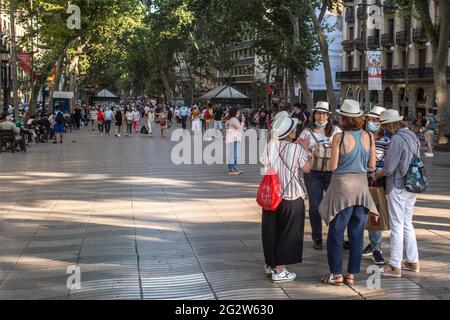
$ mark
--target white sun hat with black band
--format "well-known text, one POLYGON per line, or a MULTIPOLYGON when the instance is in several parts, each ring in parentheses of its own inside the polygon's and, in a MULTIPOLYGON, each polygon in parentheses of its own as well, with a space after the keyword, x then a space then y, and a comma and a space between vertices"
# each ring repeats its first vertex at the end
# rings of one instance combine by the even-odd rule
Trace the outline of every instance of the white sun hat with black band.
POLYGON ((312 109, 313 112, 316 111, 330 113, 332 112, 329 109, 329 104, 328 102, 320 101, 316 104, 315 108, 312 109))
POLYGON ((360 105, 358 101, 350 99, 345 99, 340 109, 336 110, 337 113, 343 116, 350 117, 359 117, 363 115, 364 113, 365 112, 360 109, 360 105))
POLYGON ((382 113, 380 118, 381 124, 385 124, 401 121, 405 118, 402 116, 400 116, 398 111, 394 109, 388 109, 382 113))
POLYGON ((283 111, 279 112, 275 115, 274 120, 275 121, 282 117, 286 116, 290 116, 288 112, 286 111, 283 111))
POLYGON ((293 118, 289 116, 282 116, 273 123, 273 137, 278 139, 282 139, 289 135, 292 131, 296 129, 298 123, 298 119, 297 118, 293 118))
POLYGON ((386 110, 385 108, 378 106, 374 106, 370 111, 365 114, 368 117, 376 118, 380 118, 382 113, 386 110))

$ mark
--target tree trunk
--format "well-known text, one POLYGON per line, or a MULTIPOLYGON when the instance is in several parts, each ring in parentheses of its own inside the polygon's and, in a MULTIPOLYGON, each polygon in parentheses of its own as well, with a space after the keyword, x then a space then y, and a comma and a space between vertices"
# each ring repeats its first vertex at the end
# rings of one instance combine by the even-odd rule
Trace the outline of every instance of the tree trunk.
POLYGON ((302 94, 304 98, 304 101, 307 105, 308 109, 312 109, 313 107, 313 99, 310 93, 309 88, 307 81, 307 79, 306 72, 302 72, 297 75, 297 76, 300 83, 301 87, 302 94))
POLYGON ((161 77, 165 89, 166 101, 167 102, 171 104, 173 103, 173 94, 172 89, 166 75, 164 71, 161 71, 161 77))
MULTIPOLYGON (((271 74, 273 67, 273 62, 272 59, 269 63, 268 69, 266 73, 266 86, 270 86, 271 74)), ((267 93, 267 89, 265 93, 266 95, 266 103, 265 107, 268 108, 270 107, 271 103, 271 96, 267 93)))
POLYGON ((289 102, 291 106, 296 103, 298 102, 295 93, 295 81, 294 72, 293 74, 292 70, 288 70, 288 78, 289 96, 289 102))
POLYGON ((449 19, 450 19, 449 15, 450 11, 448 0, 439 0, 440 18, 441 16, 440 22, 439 45, 434 55, 433 67, 434 71, 434 80, 436 95, 436 100, 438 111, 438 115, 440 116, 439 129, 438 144, 448 144, 449 139, 445 136, 450 134, 450 113, 448 109, 448 90, 446 68, 448 61, 448 44, 450 24, 449 19))
MULTIPOLYGON (((310 3, 308 6, 313 24, 317 34, 324 70, 325 81, 327 93, 328 100, 331 110, 336 110, 337 102, 334 90, 333 82, 331 64, 330 66, 329 50, 328 43, 321 24, 323 22, 317 18, 315 11, 310 3)), ((327 9, 327 5, 323 5, 320 16, 323 20, 323 18, 327 9)))

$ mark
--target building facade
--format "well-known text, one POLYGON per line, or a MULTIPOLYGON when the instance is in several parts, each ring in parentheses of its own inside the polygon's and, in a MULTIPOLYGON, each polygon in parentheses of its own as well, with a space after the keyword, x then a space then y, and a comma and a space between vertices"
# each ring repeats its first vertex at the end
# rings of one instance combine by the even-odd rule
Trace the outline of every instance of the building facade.
MULTIPOLYGON (((433 83, 432 50, 421 21, 415 18, 412 14, 401 11, 396 7, 394 0, 388 0, 382 1, 384 8, 370 7, 361 4, 371 4, 370 0, 365 1, 359 0, 356 6, 345 8, 342 46, 343 50, 342 63, 343 71, 337 73, 337 80, 341 82, 341 93, 343 98, 351 98, 362 101, 366 110, 374 105, 398 109, 404 116, 415 117, 419 112, 425 114, 427 109, 435 107, 435 96, 433 83), (369 92, 368 87, 366 50, 380 50, 382 55, 382 90, 369 92), (367 20, 374 18, 369 16, 369 12, 375 13, 375 28, 368 27, 367 20), (361 75, 364 83, 361 87, 361 75)), ((437 1, 431 0, 429 5, 433 23, 439 18, 439 10, 437 1)), ((447 68, 447 76, 450 81, 450 66, 442 66, 447 68)))
MULTIPOLYGON (((8 107, 8 105, 12 104, 12 86, 10 50, 11 50, 11 28, 9 7, 6 5, 6 1, 0 1, 0 109, 3 110, 8 107)), ((28 104, 31 96, 31 89, 30 78, 23 70, 18 62, 17 71, 19 105, 28 104)), ((16 22, 16 43, 21 38, 26 36, 25 33, 25 28, 16 22)), ((17 46, 17 52, 23 51, 21 47, 17 46)))

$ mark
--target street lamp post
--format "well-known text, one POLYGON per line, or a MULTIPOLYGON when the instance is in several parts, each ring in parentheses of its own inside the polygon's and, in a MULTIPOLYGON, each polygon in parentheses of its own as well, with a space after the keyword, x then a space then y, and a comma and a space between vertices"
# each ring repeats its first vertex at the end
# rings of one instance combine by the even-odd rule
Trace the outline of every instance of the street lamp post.
POLYGON ((260 105, 260 95, 261 81, 262 80, 258 79, 257 84, 258 95, 257 104, 258 109, 260 105))

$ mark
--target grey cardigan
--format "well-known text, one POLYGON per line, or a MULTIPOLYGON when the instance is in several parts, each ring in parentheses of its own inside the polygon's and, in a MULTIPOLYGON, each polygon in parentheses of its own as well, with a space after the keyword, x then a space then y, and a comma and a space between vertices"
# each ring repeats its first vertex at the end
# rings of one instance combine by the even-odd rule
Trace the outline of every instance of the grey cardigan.
POLYGON ((407 128, 400 128, 392 138, 385 157, 384 170, 387 176, 386 185, 386 193, 388 194, 393 190, 394 186, 398 189, 404 189, 404 182, 403 178, 406 174, 409 166, 415 153, 420 159, 420 143, 415 133, 407 128))

